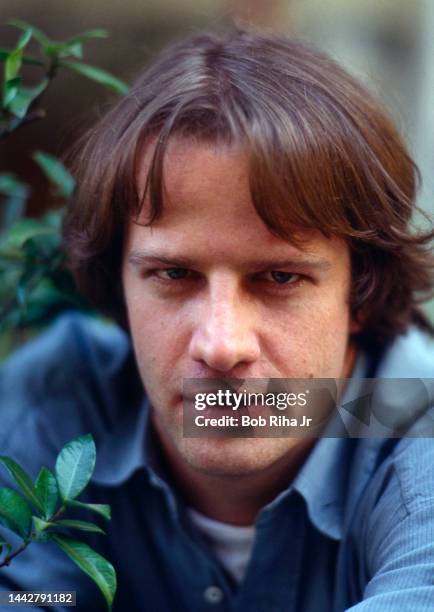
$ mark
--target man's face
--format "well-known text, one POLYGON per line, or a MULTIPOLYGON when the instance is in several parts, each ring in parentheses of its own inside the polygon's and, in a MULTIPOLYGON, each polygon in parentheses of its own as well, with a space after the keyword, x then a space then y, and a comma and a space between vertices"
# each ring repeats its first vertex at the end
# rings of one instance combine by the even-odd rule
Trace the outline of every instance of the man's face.
MULTIPOLYGON (((141 376, 152 406, 153 421, 163 446, 173 461, 183 463, 204 473, 226 475, 254 474, 271 466, 300 442, 301 438, 182 438, 182 378, 275 378, 344 377, 350 375, 354 352, 349 336, 351 329, 348 301, 350 278, 349 252, 345 243, 337 239, 328 240, 319 234, 313 234, 301 249, 271 234, 254 209, 249 193, 247 159, 242 150, 183 140, 172 140, 165 161, 166 203, 162 217, 149 228, 130 223, 124 251, 122 276, 133 344, 141 376)), ((150 153, 144 155, 139 175, 139 185, 143 187, 150 153)))

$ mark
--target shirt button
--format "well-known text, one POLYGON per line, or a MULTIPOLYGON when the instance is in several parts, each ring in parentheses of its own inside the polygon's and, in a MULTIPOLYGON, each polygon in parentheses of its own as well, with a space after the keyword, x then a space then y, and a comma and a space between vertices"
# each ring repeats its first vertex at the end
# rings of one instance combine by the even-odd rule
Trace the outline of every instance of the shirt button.
POLYGON ((218 604, 223 600, 224 596, 223 590, 216 586, 210 586, 205 589, 204 594, 204 598, 207 603, 214 604, 218 604))

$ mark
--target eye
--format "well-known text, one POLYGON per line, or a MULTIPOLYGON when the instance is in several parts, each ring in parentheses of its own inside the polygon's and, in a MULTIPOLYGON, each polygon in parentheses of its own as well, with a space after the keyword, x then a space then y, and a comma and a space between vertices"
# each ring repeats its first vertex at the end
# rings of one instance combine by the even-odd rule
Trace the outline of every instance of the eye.
POLYGON ((272 271, 268 274, 270 274, 272 278, 276 283, 281 285, 288 284, 293 284, 300 279, 300 275, 294 273, 282 271, 272 271))
POLYGON ((188 278, 190 274, 190 270, 183 268, 166 268, 168 269, 155 270, 155 275, 159 278, 163 280, 182 280, 188 278))
POLYGON ((295 291, 303 284, 306 279, 304 275, 296 273, 279 270, 268 270, 270 271, 265 271, 257 275, 256 279, 261 283, 261 288, 271 294, 283 296, 287 296, 289 292, 295 291))

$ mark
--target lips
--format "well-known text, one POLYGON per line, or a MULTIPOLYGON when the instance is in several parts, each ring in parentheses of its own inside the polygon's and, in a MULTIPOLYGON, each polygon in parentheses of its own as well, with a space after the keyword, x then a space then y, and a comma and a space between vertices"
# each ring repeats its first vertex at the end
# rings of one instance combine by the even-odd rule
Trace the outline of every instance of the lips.
POLYGON ((183 380, 183 395, 189 397, 197 393, 217 393, 219 390, 224 391, 228 390, 231 392, 237 392, 242 385, 245 384, 245 379, 225 378, 210 378, 206 377, 198 378, 193 377, 189 378, 185 377, 183 380))

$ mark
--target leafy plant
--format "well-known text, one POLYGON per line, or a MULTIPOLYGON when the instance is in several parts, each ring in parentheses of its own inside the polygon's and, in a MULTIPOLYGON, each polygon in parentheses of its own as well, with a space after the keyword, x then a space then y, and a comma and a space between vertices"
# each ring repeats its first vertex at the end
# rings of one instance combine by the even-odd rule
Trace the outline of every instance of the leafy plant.
POLYGON ((101 68, 89 65, 82 61, 83 53, 83 45, 86 41, 97 38, 105 38, 109 35, 106 30, 100 29, 90 30, 61 42, 50 40, 44 32, 21 20, 11 20, 8 24, 22 31, 14 49, 9 50, 0 48, 0 60, 4 61, 3 94, 1 104, 1 118, 0 139, 19 127, 44 116, 46 112, 38 106, 42 96, 59 69, 66 69, 74 71, 115 91, 120 94, 125 94, 128 89, 126 84, 101 68), (23 83, 21 72, 23 64, 27 64, 43 71, 38 83, 31 87, 26 87, 23 83), (40 49, 40 57, 25 54, 25 50, 32 38, 36 40, 40 49))
MULTIPOLYGON (((32 158, 45 174, 61 207, 37 219, 23 218, 30 193, 30 187, 21 181, 19 177, 6 173, 0 173, 0 228, 3 232, 0 236, 0 333, 34 327, 48 322, 55 314, 67 308, 90 310, 90 306, 77 293, 72 277, 66 268, 64 254, 61 248, 60 230, 63 207, 74 191, 74 179, 58 158, 42 151, 35 151, 32 158)), ((25 22, 18 20, 13 20, 8 23, 19 30, 20 34, 13 49, 0 48, 0 62, 4 63, 2 90, 0 98, 0 140, 8 137, 19 128, 45 117, 45 109, 41 106, 45 93, 60 70, 71 70, 120 94, 126 93, 127 87, 125 83, 102 69, 83 62, 83 47, 89 40, 106 38, 109 34, 103 29, 89 30, 61 42, 51 40, 44 32, 25 22), (37 79, 36 85, 29 86, 24 83, 22 71, 24 65, 36 73, 37 79), (33 40, 40 51, 36 56, 26 51, 33 40)), ((6 351, 0 345, 0 355, 6 351)))
POLYGON ((51 542, 58 546, 70 559, 96 583, 104 596, 110 611, 116 591, 116 574, 112 565, 102 556, 85 543, 74 538, 69 534, 70 530, 100 533, 105 533, 98 525, 86 521, 64 518, 65 512, 70 508, 84 508, 110 520, 110 506, 103 504, 82 503, 76 499, 83 491, 91 478, 95 465, 96 451, 92 436, 88 434, 76 438, 67 443, 57 456, 54 473, 46 467, 42 467, 34 483, 30 477, 18 463, 6 456, 0 456, 0 462, 7 470, 20 491, 4 487, 0 489, 0 523, 20 537, 24 541, 15 551, 6 540, 0 537, 0 567, 7 566, 33 542, 51 542))
MULTIPOLYGON (((38 219, 28 218, 19 220, 0 236, 0 331, 10 328, 24 327, 48 322, 53 315, 67 307, 83 310, 90 308, 78 294, 71 276, 64 266, 64 254, 61 249, 60 229, 63 210, 60 209, 49 213, 38 219)), ((35 161, 40 165, 58 192, 65 198, 72 193, 74 183, 72 178, 60 162, 53 156, 37 151, 34 155, 35 161)), ((10 179, 10 183, 17 191, 17 181, 10 179)))
MULTIPOLYGON (((89 482, 95 465, 96 451, 92 436, 88 434, 72 440, 59 452, 53 473, 46 466, 41 469, 35 481, 10 457, 0 455, 0 462, 9 472, 19 490, 5 487, 0 489, 0 523, 22 539, 22 544, 14 551, 8 542, 0 537, 0 567, 6 567, 33 542, 52 542, 97 583, 110 610, 116 590, 116 574, 111 564, 84 542, 71 537, 71 530, 104 533, 97 524, 64 516, 67 510, 84 508, 110 520, 110 507, 103 504, 84 503, 77 499, 89 482)), ((61 247, 60 228, 63 211, 62 207, 39 218, 23 218, 31 189, 20 178, 8 173, 0 173, 0 257, 0 332, 29 328, 49 321, 52 315, 65 308, 90 309, 76 291, 73 280, 65 265, 65 257, 61 247)), ((127 85, 103 69, 83 63, 83 45, 89 40, 107 37, 107 31, 100 29, 90 30, 61 42, 50 40, 44 32, 22 21, 14 20, 8 23, 19 30, 20 34, 13 49, 0 48, 0 60, 4 65, 3 78, 0 95, 0 140, 8 138, 18 129, 46 116, 41 104, 46 91, 60 70, 71 70, 120 94, 126 93, 127 85), (37 74, 36 84, 29 86, 24 83, 22 68, 26 65, 37 74), (37 41, 39 55, 29 55, 27 51, 30 41, 37 41)), ((63 206, 74 192, 74 179, 58 158, 42 151, 35 151, 32 156, 48 179, 55 196, 63 206)))

